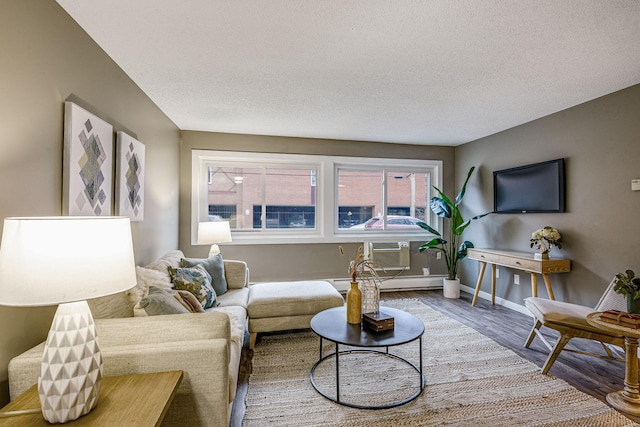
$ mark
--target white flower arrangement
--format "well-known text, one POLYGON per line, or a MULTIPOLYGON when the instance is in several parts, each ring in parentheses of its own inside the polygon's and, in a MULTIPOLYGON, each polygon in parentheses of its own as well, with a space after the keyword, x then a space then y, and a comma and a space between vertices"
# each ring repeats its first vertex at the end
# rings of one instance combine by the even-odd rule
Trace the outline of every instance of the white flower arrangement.
POLYGON ((550 250, 552 246, 556 246, 558 249, 562 249, 561 237, 560 233, 554 228, 549 226, 546 226, 542 228, 535 231, 532 235, 530 241, 530 247, 536 247, 539 253, 546 253, 550 250))

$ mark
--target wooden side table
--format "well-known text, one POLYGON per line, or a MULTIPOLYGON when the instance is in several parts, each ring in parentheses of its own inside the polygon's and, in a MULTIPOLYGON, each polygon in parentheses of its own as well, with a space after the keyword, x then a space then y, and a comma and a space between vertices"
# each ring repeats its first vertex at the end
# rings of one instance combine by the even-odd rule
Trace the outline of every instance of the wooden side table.
POLYGON ((472 306, 475 306, 486 267, 487 263, 491 264, 492 269, 491 286, 492 304, 495 304, 496 272, 496 265, 499 265, 528 272, 531 276, 532 296, 537 298, 537 274, 541 274, 542 276, 550 299, 555 300, 552 288, 549 273, 562 273, 570 271, 570 260, 566 259, 534 259, 534 254, 523 252, 506 251, 491 249, 474 249, 468 249, 467 257, 480 262, 481 266, 472 303, 472 306))
POLYGON ((609 393, 606 398, 607 402, 620 411, 636 416, 640 416, 640 386, 638 380, 638 338, 640 338, 640 329, 634 329, 623 326, 602 321, 600 317, 600 311, 587 315, 587 322, 597 328, 610 332, 618 333, 625 336, 625 372, 624 389, 620 391, 609 393))
MULTIPOLYGON (((88 414, 74 421, 64 424, 75 426, 159 426, 164 418, 171 402, 183 377, 183 371, 170 371, 165 372, 107 377, 103 378, 98 402, 95 408, 88 414)), ((3 427, 8 426, 51 426, 42 416, 40 403, 36 384, 0 410, 0 423, 3 427), (4 412, 35 409, 39 411, 7 417, 2 417, 4 412)))

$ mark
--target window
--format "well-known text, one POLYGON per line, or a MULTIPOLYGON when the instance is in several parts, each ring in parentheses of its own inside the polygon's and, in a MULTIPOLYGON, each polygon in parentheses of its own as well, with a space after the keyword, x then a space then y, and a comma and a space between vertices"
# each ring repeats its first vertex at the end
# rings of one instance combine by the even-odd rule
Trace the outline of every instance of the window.
POLYGON ((337 166, 338 218, 338 229, 374 230, 405 229, 422 230, 417 224, 419 220, 429 223, 431 219, 426 216, 429 196, 431 177, 431 171, 418 171, 414 169, 401 170, 395 167, 388 171, 385 167, 361 169, 357 166, 337 166))
POLYGON ((226 220, 230 222, 231 229, 236 231, 290 228, 315 228, 316 207, 315 198, 315 178, 317 169, 310 167, 283 167, 268 165, 248 166, 244 167, 226 163, 221 160, 205 164, 208 174, 206 197, 208 220, 226 220))
POLYGON ((345 237, 367 236, 366 240, 395 238, 425 240, 425 231, 416 224, 423 221, 438 229, 439 223, 428 207, 433 185, 441 185, 441 161, 360 158, 256 153, 242 153, 194 150, 192 156, 192 244, 197 234, 197 224, 202 221, 226 220, 230 222, 233 241, 240 243, 298 243, 344 241, 345 237))

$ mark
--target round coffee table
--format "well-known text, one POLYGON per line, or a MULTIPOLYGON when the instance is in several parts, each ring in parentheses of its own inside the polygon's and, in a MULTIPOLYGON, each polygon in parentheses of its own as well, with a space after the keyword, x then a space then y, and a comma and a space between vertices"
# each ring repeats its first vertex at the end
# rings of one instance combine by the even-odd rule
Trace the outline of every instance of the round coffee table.
POLYGON ((424 333, 424 323, 412 314, 400 310, 388 307, 380 307, 380 311, 394 318, 394 330, 375 332, 367 329, 361 324, 349 324, 346 320, 346 308, 342 306, 322 311, 313 317, 310 323, 311 328, 320 338, 319 360, 315 363, 310 372, 310 379, 313 386, 322 396, 341 405, 364 409, 382 409, 400 406, 418 398, 425 386, 423 370, 422 337, 424 333), (383 356, 394 358, 408 365, 416 371, 419 380, 416 392, 406 399, 377 406, 360 405, 342 401, 340 395, 340 374, 339 359, 340 355, 353 353, 360 352, 377 353, 383 356), (335 357, 336 397, 331 396, 319 388, 314 379, 314 373, 317 367, 331 357, 335 357), (389 353, 389 347, 398 346, 415 341, 419 340, 419 366, 400 356, 389 353), (335 343, 335 352, 323 356, 323 339, 335 343), (350 350, 340 350, 340 344, 359 348, 350 350))

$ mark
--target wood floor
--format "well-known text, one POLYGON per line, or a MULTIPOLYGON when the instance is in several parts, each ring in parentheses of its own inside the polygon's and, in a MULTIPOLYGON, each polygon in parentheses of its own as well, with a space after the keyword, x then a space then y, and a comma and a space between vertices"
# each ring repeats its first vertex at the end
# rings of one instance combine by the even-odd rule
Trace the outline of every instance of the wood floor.
MULTIPOLYGON (((460 300, 443 298, 441 290, 424 291, 384 292, 381 299, 414 298, 476 330, 538 366, 542 366, 548 354, 546 348, 537 337, 528 350, 523 344, 532 327, 531 317, 498 305, 492 306, 488 300, 479 299, 475 307, 471 307, 472 295, 462 292, 460 300)), ((564 380, 577 389, 595 397, 606 403, 605 397, 609 392, 621 390, 624 385, 624 363, 586 356, 563 351, 548 373, 564 380)), ((230 427, 241 427, 244 413, 244 404, 251 367, 252 351, 248 349, 248 342, 246 338, 241 363, 238 388, 231 416, 230 427)), ((568 347, 584 351, 601 352, 600 344, 587 340, 575 339, 569 343, 568 347)), ((554 331, 546 330, 548 336, 553 340, 556 336, 554 331)), ((640 417, 628 417, 640 423, 640 417)))

